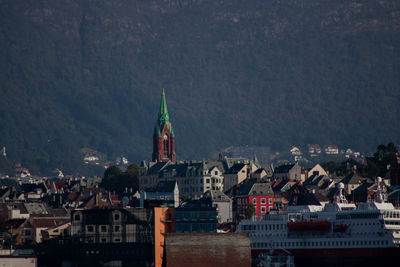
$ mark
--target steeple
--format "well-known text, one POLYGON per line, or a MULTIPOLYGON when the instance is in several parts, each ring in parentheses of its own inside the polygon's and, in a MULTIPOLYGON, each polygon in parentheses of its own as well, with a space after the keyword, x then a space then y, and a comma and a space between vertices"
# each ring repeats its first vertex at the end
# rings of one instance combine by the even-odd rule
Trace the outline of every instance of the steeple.
POLYGON ((166 98, 165 95, 165 91, 163 87, 161 97, 160 110, 158 116, 158 120, 160 124, 161 121, 165 121, 165 122, 169 121, 169 116, 167 108, 166 98))
POLYGON ((161 161, 165 162, 166 161, 170 161, 175 162, 174 139, 174 133, 171 122, 170 123, 169 117, 166 100, 165 91, 166 90, 162 89, 160 107, 157 120, 154 131, 153 140, 153 151, 152 160, 157 162, 161 161))
POLYGON ((174 132, 171 124, 169 120, 169 115, 167 107, 165 92, 164 88, 163 87, 161 96, 160 109, 158 115, 157 123, 155 129, 155 134, 158 134, 156 135, 161 136, 163 131, 164 126, 166 125, 172 137, 173 135, 174 137, 174 132))

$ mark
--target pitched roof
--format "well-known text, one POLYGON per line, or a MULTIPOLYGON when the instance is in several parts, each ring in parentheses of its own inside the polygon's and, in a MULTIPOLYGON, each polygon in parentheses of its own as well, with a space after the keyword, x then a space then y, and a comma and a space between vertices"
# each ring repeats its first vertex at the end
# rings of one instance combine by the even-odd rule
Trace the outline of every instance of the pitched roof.
POLYGON ((266 172, 264 169, 265 168, 261 168, 257 169, 254 173, 259 174, 263 172, 263 171, 266 172))
POLYGON ((218 190, 209 190, 204 193, 204 197, 208 197, 208 196, 214 201, 218 201, 229 202, 230 200, 230 199, 227 195, 222 192, 218 190))
POLYGON ((24 205, 26 209, 29 214, 46 214, 50 213, 48 211, 47 205, 46 207, 45 203, 24 203, 24 205))
POLYGON ((243 163, 237 163, 235 164, 229 169, 224 173, 227 174, 236 174, 243 169, 244 165, 245 166, 247 165, 243 163))
POLYGON ((147 189, 144 191, 149 192, 173 192, 175 188, 176 181, 160 181, 156 186, 156 187, 147 189))
POLYGON ((247 196, 245 195, 252 196, 273 196, 274 194, 270 184, 268 183, 257 183, 253 184, 241 184, 239 188, 239 193, 238 191, 237 195, 242 196, 247 196))
POLYGON ((157 162, 156 164, 152 165, 149 169, 148 174, 156 174, 164 167, 170 162, 157 162))
POLYGON ((345 177, 339 182, 342 182, 344 184, 360 184, 358 183, 365 181, 363 180, 368 180, 369 182, 373 182, 372 180, 368 178, 362 177, 356 173, 352 172, 354 173, 351 173, 345 177))
POLYGON ((279 166, 275 168, 275 173, 286 173, 290 171, 295 165, 296 164, 286 164, 279 166))

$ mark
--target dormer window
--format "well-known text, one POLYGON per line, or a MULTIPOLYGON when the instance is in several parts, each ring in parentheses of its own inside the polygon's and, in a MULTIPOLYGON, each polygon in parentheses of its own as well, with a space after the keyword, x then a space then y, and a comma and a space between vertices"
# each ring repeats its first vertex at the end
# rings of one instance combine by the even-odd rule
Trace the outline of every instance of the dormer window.
POLYGON ((114 216, 114 221, 119 221, 120 219, 120 214, 119 213, 115 213, 114 216))

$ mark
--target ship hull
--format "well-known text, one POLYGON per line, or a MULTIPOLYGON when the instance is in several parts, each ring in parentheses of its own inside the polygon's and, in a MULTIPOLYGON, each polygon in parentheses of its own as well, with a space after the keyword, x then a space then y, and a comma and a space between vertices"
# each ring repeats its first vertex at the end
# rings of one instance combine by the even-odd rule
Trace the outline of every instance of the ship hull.
MULTIPOLYGON (((323 267, 332 266, 369 266, 373 265, 380 266, 384 266, 400 260, 400 248, 322 248, 320 249, 287 249, 294 257, 295 266, 325 266, 323 267)), ((252 258, 255 259, 262 253, 268 253, 270 250, 252 250, 252 258)))

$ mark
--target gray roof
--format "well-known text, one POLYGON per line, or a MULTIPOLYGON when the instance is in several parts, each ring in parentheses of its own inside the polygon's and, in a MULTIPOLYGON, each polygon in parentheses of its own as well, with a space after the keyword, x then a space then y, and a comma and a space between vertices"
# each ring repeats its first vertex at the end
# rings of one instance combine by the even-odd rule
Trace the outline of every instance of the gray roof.
POLYGON ((176 181, 160 181, 157 185, 156 187, 144 190, 147 192, 173 192, 174 190, 176 181))
POLYGON ((24 205, 26 209, 29 214, 49 214, 47 207, 44 203, 24 203, 24 205))
POLYGON ((271 185, 268 183, 256 183, 254 184, 241 184, 239 189, 239 193, 237 195, 265 196, 265 195, 272 196, 274 195, 271 185))
POLYGON ((218 201, 229 202, 230 200, 230 198, 222 192, 217 190, 209 190, 205 192, 204 196, 208 196, 209 195, 213 201, 218 201))

